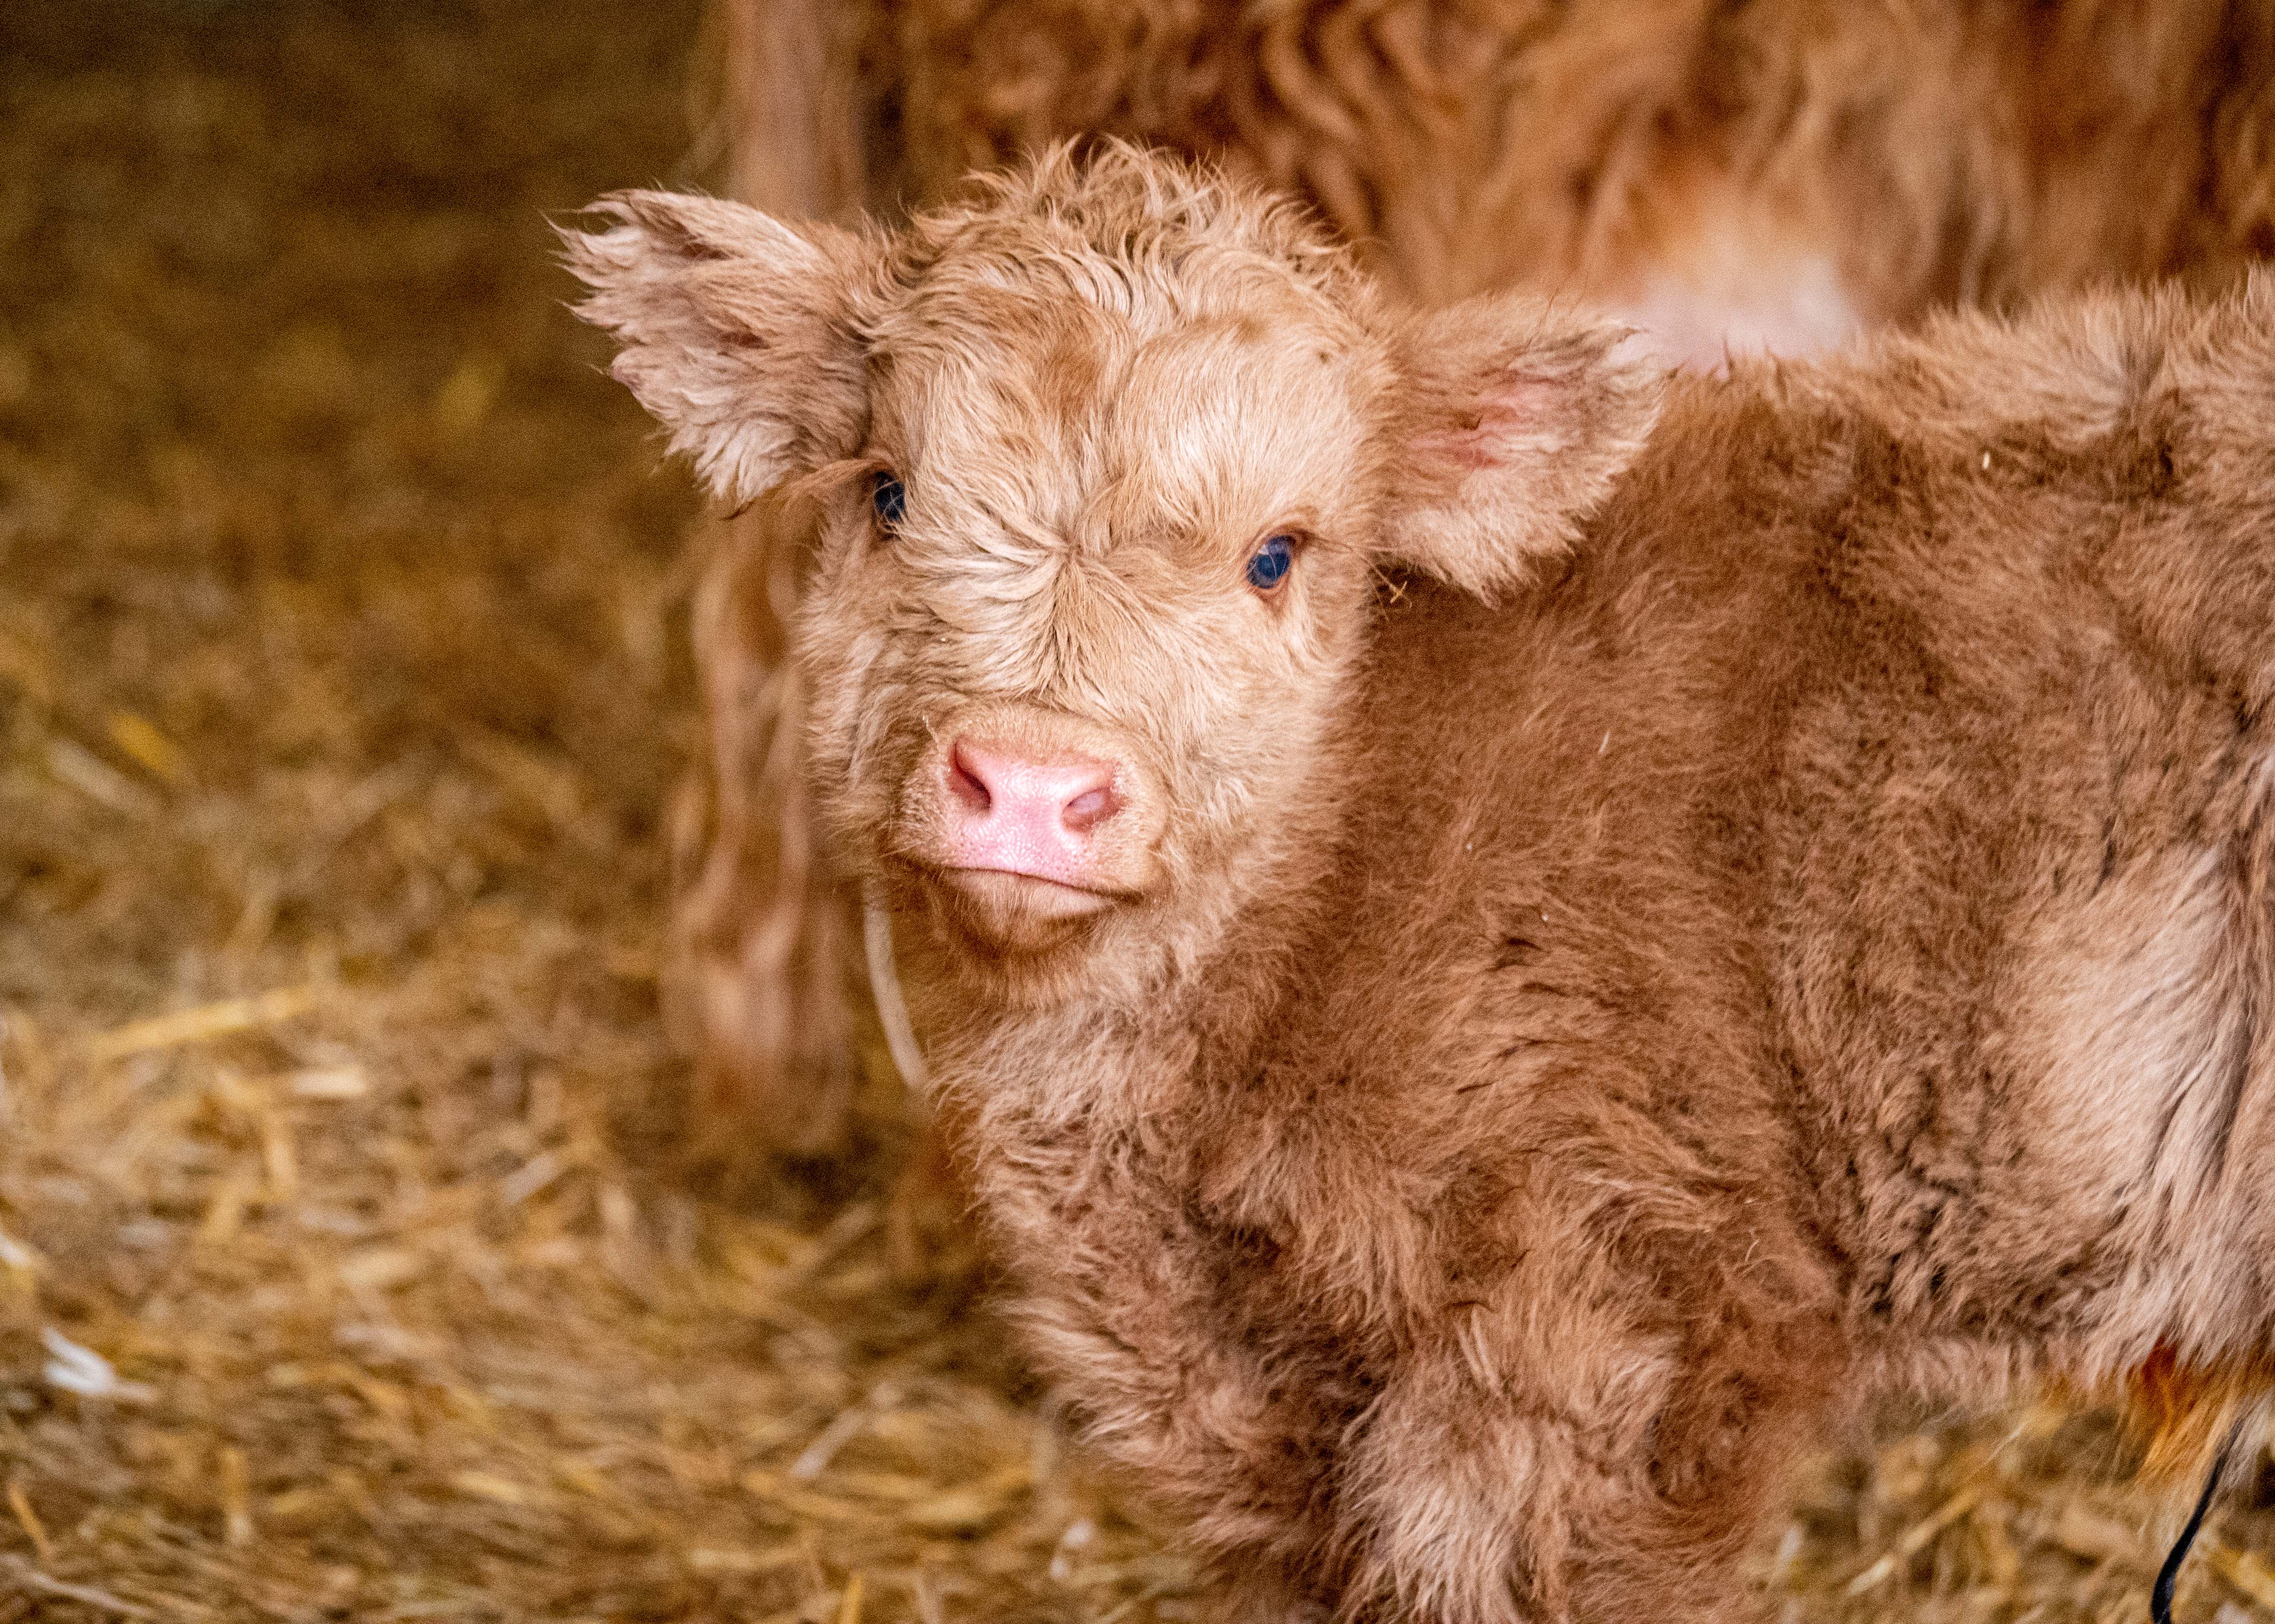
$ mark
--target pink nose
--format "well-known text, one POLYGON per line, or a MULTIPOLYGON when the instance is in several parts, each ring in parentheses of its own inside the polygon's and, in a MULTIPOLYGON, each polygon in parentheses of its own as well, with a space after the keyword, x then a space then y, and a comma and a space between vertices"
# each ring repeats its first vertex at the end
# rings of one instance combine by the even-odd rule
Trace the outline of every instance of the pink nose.
POLYGON ((962 737, 952 744, 945 760, 948 857, 955 866, 1021 874, 1078 887, 1088 883, 1096 867, 1093 842, 1097 831, 1121 809, 1113 764, 1083 758, 1039 759, 962 737))

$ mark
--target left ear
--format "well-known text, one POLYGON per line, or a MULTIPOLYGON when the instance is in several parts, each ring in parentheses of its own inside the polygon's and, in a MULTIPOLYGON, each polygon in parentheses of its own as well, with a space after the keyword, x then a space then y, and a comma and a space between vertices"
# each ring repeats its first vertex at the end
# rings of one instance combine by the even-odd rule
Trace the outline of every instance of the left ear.
POLYGON ((850 454, 859 444, 868 407, 864 347, 855 330, 855 293, 884 266, 881 245, 824 224, 790 226, 742 205, 698 195, 626 191, 595 203, 607 230, 562 231, 565 264, 593 291, 577 313, 613 334, 622 348, 610 370, 671 433, 670 449, 690 454, 703 481, 729 502, 747 502, 799 472, 850 454))
POLYGON ((1493 294, 1408 320, 1390 336, 1395 381, 1385 450, 1392 484, 1383 525, 1383 548, 1389 555, 1486 599, 1524 578, 1534 561, 1564 548, 1641 448, 1658 412, 1665 370, 1615 353, 1627 329, 1577 312, 1554 311, 1531 297, 1493 294))

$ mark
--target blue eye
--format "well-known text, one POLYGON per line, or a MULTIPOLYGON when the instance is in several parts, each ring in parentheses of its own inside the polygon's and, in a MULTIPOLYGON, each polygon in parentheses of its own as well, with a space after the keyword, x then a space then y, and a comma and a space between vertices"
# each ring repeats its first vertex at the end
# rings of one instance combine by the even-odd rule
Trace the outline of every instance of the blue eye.
POLYGON ((881 525, 888 531, 897 528, 904 517, 906 505, 906 489, 902 480, 890 472, 881 472, 874 476, 872 489, 873 509, 881 525))
POLYGON ((1251 557, 1246 566, 1246 579, 1258 592, 1269 593, 1279 586, 1291 570, 1294 560, 1294 540, 1286 534, 1275 534, 1266 540, 1251 557))

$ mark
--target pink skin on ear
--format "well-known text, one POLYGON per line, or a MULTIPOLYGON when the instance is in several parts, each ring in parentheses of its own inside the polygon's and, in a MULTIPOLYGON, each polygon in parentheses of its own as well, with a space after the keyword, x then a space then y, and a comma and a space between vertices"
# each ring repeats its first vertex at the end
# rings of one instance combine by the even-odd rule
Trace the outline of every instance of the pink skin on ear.
POLYGON ((1507 458, 1510 443, 1529 428, 1546 419, 1554 408, 1553 384, 1519 377, 1500 380, 1477 401, 1473 420, 1459 427, 1446 427, 1417 435, 1412 443, 1415 453, 1448 467, 1469 471, 1491 467, 1507 458))
POLYGON ((1113 763, 1081 758, 1039 759, 1001 747, 965 738, 953 744, 943 764, 947 826, 943 853, 951 867, 1017 874, 1080 888, 1095 887, 1099 876, 1095 841, 1100 829, 1121 810, 1113 763))

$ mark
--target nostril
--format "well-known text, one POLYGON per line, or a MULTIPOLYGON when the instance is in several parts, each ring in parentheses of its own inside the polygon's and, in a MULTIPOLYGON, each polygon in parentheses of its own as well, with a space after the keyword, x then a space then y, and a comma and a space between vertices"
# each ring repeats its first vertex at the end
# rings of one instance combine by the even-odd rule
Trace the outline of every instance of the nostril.
POLYGON ((939 767, 944 812, 970 835, 1011 841, 1035 840, 1052 844, 1085 842, 1094 829, 1123 810, 1114 764, 1089 758, 1028 752, 965 736, 952 740, 939 767))
POLYGON ((950 792, 971 811, 984 812, 991 808, 994 797, 986 778, 968 758, 960 744, 950 750, 947 774, 950 792))
POLYGON ((1100 786, 1085 791, 1069 800, 1062 810, 1062 822, 1070 831, 1079 834, 1086 833, 1115 814, 1119 808, 1119 801, 1110 786, 1100 786))

